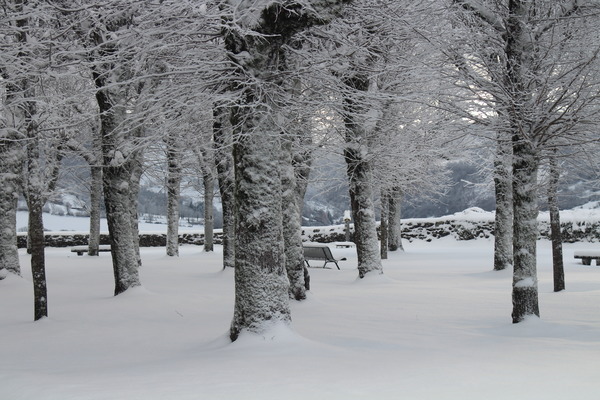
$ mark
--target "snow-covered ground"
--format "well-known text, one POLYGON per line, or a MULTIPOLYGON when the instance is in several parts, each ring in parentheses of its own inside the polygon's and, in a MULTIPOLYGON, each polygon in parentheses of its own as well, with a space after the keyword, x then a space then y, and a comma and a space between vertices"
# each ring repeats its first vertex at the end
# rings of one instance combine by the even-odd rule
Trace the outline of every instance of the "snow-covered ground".
MULTIPOLYGON (((52 232, 69 231, 85 233, 89 233, 89 217, 69 216, 54 215, 49 213, 43 213, 44 227, 46 231, 52 232)), ((168 230, 166 223, 149 223, 141 219, 139 222, 139 228, 140 232, 149 233, 164 233, 168 230)), ((28 214, 26 211, 19 211, 17 214, 17 230, 20 232, 27 232, 28 214)), ((194 232, 203 231, 203 225, 198 225, 190 226, 182 221, 178 231, 183 232, 194 232)), ((108 227, 106 219, 102 217, 101 222, 101 232, 108 232, 108 227)))
POLYGON ((0 282, 0 400, 60 400, 309 399, 338 400, 361 399, 419 400, 561 399, 596 400, 600 397, 600 267, 583 265, 572 258, 575 250, 597 248, 597 244, 585 243, 565 245, 566 292, 553 293, 549 242, 539 241, 540 318, 515 325, 511 323, 511 271, 492 272, 492 240, 458 241, 446 238, 434 241, 405 243, 406 253, 393 254, 384 263, 385 275, 357 282, 355 249, 332 249, 337 256, 349 258, 336 269, 310 269, 312 288, 308 301, 292 304, 293 329, 278 329, 266 337, 243 336, 231 345, 226 337, 233 310, 233 270, 221 271, 220 246, 215 253, 204 253, 201 247, 183 246, 180 258, 167 258, 162 248, 143 248, 142 287, 114 298, 110 254, 78 257, 65 249, 47 249, 49 318, 33 323, 32 289, 28 255, 20 251, 24 278, 11 276, 0 282))

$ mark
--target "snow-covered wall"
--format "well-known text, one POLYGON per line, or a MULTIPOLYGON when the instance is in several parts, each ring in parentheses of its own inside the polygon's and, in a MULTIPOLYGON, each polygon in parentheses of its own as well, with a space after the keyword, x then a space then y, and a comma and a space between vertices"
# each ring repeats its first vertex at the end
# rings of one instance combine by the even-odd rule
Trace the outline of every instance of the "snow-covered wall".
MULTIPOLYGON (((487 239, 494 235, 494 213, 477 208, 471 208, 445 217, 408 219, 403 220, 403 228, 402 235, 403 239, 408 241, 421 240, 429 241, 446 237, 450 237, 459 240, 487 239)), ((563 242, 600 242, 600 205, 597 201, 574 209, 561 211, 561 222, 563 242)), ((345 241, 344 225, 318 227, 303 227, 302 237, 304 241, 309 241, 325 243, 345 241)), ((74 232, 64 231, 54 233, 50 232, 46 233, 46 246, 51 247, 66 247, 78 245, 87 245, 87 234, 83 232, 74 232)), ((140 246, 145 247, 160 247, 166 245, 166 234, 161 232, 141 232, 140 237, 140 246)), ((204 245, 204 234, 200 231, 180 233, 180 244, 204 245)), ((538 218, 540 238, 549 238, 550 226, 548 212, 542 212, 538 218)), ((20 248, 26 247, 26 234, 21 232, 18 236, 18 244, 20 248)), ((214 240, 216 244, 220 244, 222 239, 221 230, 215 230, 214 240)), ((101 244, 109 244, 108 235, 104 233, 101 237, 101 244)))
MULTIPOLYGON (((49 232, 45 234, 45 243, 47 247, 60 247, 83 246, 88 245, 88 234, 80 232, 75 233, 67 232, 49 232)), ((139 237, 140 241, 140 247, 161 247, 166 246, 166 234, 162 233, 140 233, 139 237)), ((204 245, 204 234, 199 232, 195 233, 186 232, 179 235, 179 243, 183 244, 204 245)), ((26 248, 27 244, 27 238, 25 233, 18 233, 18 248, 26 248)), ((222 244, 222 233, 215 231, 214 236, 214 244, 222 244)), ((110 243, 108 234, 101 234, 100 240, 100 244, 105 245, 109 245, 110 243)))
MULTIPOLYGON (((446 237, 451 237, 457 240, 469 240, 493 237, 494 231, 494 213, 485 211, 479 208, 471 208, 448 216, 433 218, 419 218, 403 220, 402 238, 409 241, 418 240, 429 241, 446 237)), ((590 242, 600 242, 600 212, 598 201, 574 209, 561 211, 561 222, 563 241, 568 243, 585 241, 590 242)), ((326 227, 304 228, 303 237, 306 241, 324 242, 345 241, 344 225, 326 227)), ((539 233, 539 238, 550 238, 550 227, 549 216, 547 212, 541 212, 538 219, 539 233)))

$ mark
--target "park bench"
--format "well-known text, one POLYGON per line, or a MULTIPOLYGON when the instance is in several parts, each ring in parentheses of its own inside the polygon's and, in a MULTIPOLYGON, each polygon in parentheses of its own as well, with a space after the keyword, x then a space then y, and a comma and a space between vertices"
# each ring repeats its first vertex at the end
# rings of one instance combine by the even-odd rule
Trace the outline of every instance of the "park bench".
POLYGON ((304 255, 304 259, 307 266, 310 267, 309 260, 315 260, 324 261, 323 268, 326 268, 327 264, 331 262, 335 264, 338 270, 340 270, 338 263, 338 261, 343 261, 347 258, 338 259, 340 260, 334 258, 329 247, 327 245, 311 244, 303 244, 304 255))
MULTIPOLYGON (((76 246, 71 249, 71 252, 77 253, 78 256, 82 256, 83 254, 88 252, 89 248, 89 246, 76 246)), ((99 252, 110 252, 111 250, 109 245, 100 245, 98 249, 99 252)))
POLYGON ((596 266, 600 266, 600 251, 577 251, 574 255, 575 260, 576 259, 581 259, 583 265, 591 265, 591 260, 594 259, 596 263, 596 266))

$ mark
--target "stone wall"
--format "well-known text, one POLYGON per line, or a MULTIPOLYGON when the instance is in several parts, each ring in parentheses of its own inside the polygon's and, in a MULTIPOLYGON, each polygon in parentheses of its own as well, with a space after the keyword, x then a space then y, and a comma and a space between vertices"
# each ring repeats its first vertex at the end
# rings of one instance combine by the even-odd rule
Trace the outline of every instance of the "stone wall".
MULTIPOLYGON (((58 233, 45 233, 45 241, 46 247, 60 247, 83 246, 88 245, 88 235, 81 233, 71 234, 67 232, 60 232, 58 233)), ((141 247, 161 247, 166 246, 166 234, 150 233, 140 233, 139 238, 141 247)), ((204 233, 184 233, 179 235, 179 243, 183 244, 204 245, 204 233)), ((26 234, 18 233, 18 248, 26 248, 27 244, 27 239, 26 234)), ((105 245, 109 245, 110 243, 108 234, 101 234, 100 239, 100 244, 105 245)), ((214 237, 214 244, 222 244, 222 233, 215 232, 214 237)))
MULTIPOLYGON (((440 220, 433 222, 429 220, 418 221, 414 219, 403 223, 402 238, 409 241, 418 240, 430 241, 446 237, 450 237, 456 240, 472 240, 492 237, 494 233, 494 223, 489 221, 480 222, 448 220, 440 220)), ((563 242, 571 243, 576 242, 600 242, 600 223, 578 222, 566 222, 561 224, 563 237, 563 242)), ((302 233, 303 241, 310 241, 324 243, 345 241, 344 225, 326 227, 304 227, 302 233)), ((57 232, 59 233, 46 233, 45 238, 47 247, 67 247, 88 244, 88 235, 83 233, 57 232)), ((140 233, 140 247, 159 247, 166 246, 166 234, 154 233, 140 233)), ((182 233, 179 237, 179 244, 204 245, 204 233, 182 233)), ((549 222, 539 221, 539 238, 549 238, 549 222)), ((18 233, 18 248, 26 248, 26 234, 18 233)), ((214 244, 222 244, 222 234, 219 230, 214 233, 214 244)), ((108 234, 101 234, 101 244, 110 244, 108 234)))

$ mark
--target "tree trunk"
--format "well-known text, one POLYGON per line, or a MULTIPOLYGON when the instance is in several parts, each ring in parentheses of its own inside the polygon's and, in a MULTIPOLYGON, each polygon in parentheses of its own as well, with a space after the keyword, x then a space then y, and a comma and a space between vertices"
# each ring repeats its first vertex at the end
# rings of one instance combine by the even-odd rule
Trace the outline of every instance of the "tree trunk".
POLYGON ((390 193, 389 198, 388 237, 388 245, 389 251, 404 251, 401 235, 402 229, 401 218, 401 214, 402 192, 400 188, 393 188, 390 193))
MULTIPOLYGON (((293 162, 296 182, 296 194, 295 199, 298 212, 298 221, 299 227, 297 232, 299 243, 302 244, 301 233, 302 235, 302 213, 304 205, 304 200, 308 185, 312 162, 312 151, 305 149, 307 145, 312 144, 311 132, 304 131, 300 133, 300 149, 294 152, 294 158, 293 162)), ((303 264, 304 278, 303 278, 305 290, 310 290, 310 276, 308 268, 303 264)))
POLYGON ((385 190, 382 190, 381 195, 381 212, 380 235, 380 243, 381 259, 388 259, 389 231, 389 226, 388 222, 389 216, 389 210, 390 200, 389 196, 385 190))
MULTIPOLYGON (((45 247, 43 217, 43 208, 45 201, 43 194, 45 188, 41 186, 46 182, 44 182, 40 160, 40 142, 36 125, 33 121, 29 121, 27 129, 27 152, 26 191, 25 195, 28 207, 28 237, 31 254, 31 263, 32 279, 34 290, 34 319, 35 321, 48 316, 47 284, 46 280, 45 261, 45 247)), ((31 116, 35 115, 35 105, 28 103, 31 116)))
POLYGON ((537 195, 537 176, 539 163, 536 152, 530 142, 516 138, 514 143, 513 180, 514 221, 513 244, 514 266, 512 300, 513 298, 513 308, 512 317, 514 324, 523 321, 527 316, 534 315, 539 316, 538 289, 536 259, 536 249, 538 233, 537 218, 538 214, 537 195))
POLYGON ((20 145, 16 143, 11 143, 0 139, 0 152, 4 165, 0 166, 0 200, 0 237, 0 271, 5 270, 16 275, 21 275, 17 244, 17 232, 16 219, 18 196, 18 163, 19 157, 15 147, 20 145))
POLYGON ((235 165, 237 219, 236 224, 235 299, 235 310, 230 332, 231 341, 235 341, 243 329, 257 334, 268 330, 269 324, 277 322, 290 323, 291 319, 288 298, 289 281, 286 274, 282 222, 281 181, 279 175, 279 161, 274 155, 282 151, 276 133, 267 139, 252 130, 259 127, 251 126, 253 118, 239 118, 245 122, 243 132, 254 132, 250 134, 239 135, 236 141, 234 153, 235 165))
POLYGON ((180 151, 177 145, 177 139, 170 135, 166 138, 167 148, 167 225, 166 252, 168 256, 179 256, 179 233, 178 233, 180 214, 179 204, 180 200, 181 172, 182 170, 180 162, 180 151))
MULTIPOLYGON (((344 155, 347 166, 350 200, 354 223, 354 241, 356 245, 358 262, 359 277, 363 278, 370 272, 382 273, 381 257, 377 235, 373 194, 371 166, 365 155, 369 153, 366 148, 367 134, 364 127, 357 120, 359 115, 364 114, 365 110, 362 103, 364 99, 352 99, 347 97, 344 101, 345 144, 344 155)), ((347 80, 346 84, 352 89, 356 91, 356 97, 359 97, 360 93, 368 91, 369 83, 367 78, 359 76, 347 80)))
MULTIPOLYGON (((3 65, 0 69, 0 80, 5 81, 3 85, 4 95, 0 100, 4 105, 0 120, 0 250, 0 271, 4 270, 21 276, 21 271, 18 254, 16 217, 19 193, 22 186, 21 176, 27 151, 24 144, 29 142, 29 129, 32 123, 31 118, 35 116, 35 103, 26 100, 33 93, 29 76, 11 76, 7 68, 3 65)), ((27 64, 33 59, 27 46, 29 27, 28 13, 24 12, 24 6, 28 5, 27 0, 13 3, 13 12, 20 16, 14 23, 13 30, 15 43, 21 50, 17 53, 17 58, 23 58, 27 64)), ((11 40, 8 35, 2 38, 8 44, 11 40)), ((27 235, 27 249, 30 250, 30 239, 27 235)))
POLYGON ((102 197, 102 167, 95 165, 91 165, 91 172, 90 195, 90 230, 88 244, 88 256, 98 256, 99 254, 98 250, 100 243, 100 208, 102 197))
POLYGON ((302 300, 306 298, 305 274, 304 271, 305 267, 301 234, 301 213, 298 199, 300 195, 298 192, 299 188, 296 181, 296 175, 293 163, 293 138, 283 134, 280 161, 281 180, 282 186, 283 232, 285 248, 285 266, 290 284, 289 289, 290 298, 297 300, 302 300))
POLYGON ((513 208, 511 159, 512 155, 512 151, 510 141, 503 138, 500 132, 497 139, 497 148, 496 157, 494 163, 494 178, 496 209, 495 214, 494 243, 494 270, 497 271, 512 267, 513 263, 513 245, 512 241, 513 225, 513 208))
POLYGON ((553 263, 553 274, 554 292, 565 290, 565 282, 561 232, 560 219, 560 215, 558 203, 558 187, 560 176, 560 171, 555 154, 552 154, 549 161, 550 167, 550 180, 548 190, 548 202, 550 217, 551 236, 553 263))
POLYGON ((141 150, 135 150, 131 156, 130 169, 131 169, 129 198, 130 202, 129 208, 130 212, 132 233, 132 243, 137 260, 138 266, 142 265, 139 243, 139 227, 138 204, 138 199, 140 188, 140 182, 143 172, 143 154, 141 150))
POLYGON ((204 198, 204 252, 210 252, 214 251, 214 192, 215 188, 214 181, 214 177, 212 172, 212 168, 208 168, 211 169, 203 174, 204 198))
POLYGON ((105 207, 111 245, 111 252, 115 282, 115 296, 132 287, 141 285, 139 278, 139 262, 134 243, 136 232, 132 225, 131 198, 130 188, 131 184, 131 178, 129 169, 126 165, 116 166, 111 166, 109 162, 103 173, 105 207))
POLYGON ((213 135, 215 150, 215 160, 219 190, 221 198, 223 226, 223 238, 222 242, 223 250, 223 268, 235 267, 235 196, 234 192, 235 184, 235 180, 233 166, 232 148, 233 144, 231 126, 226 122, 229 115, 229 110, 215 104, 213 111, 213 135))
POLYGON ((104 76, 94 73, 98 90, 96 94, 100 110, 102 147, 103 153, 103 180, 104 198, 111 248, 115 285, 114 296, 122 293, 128 289, 141 285, 139 278, 139 253, 136 249, 135 243, 138 239, 137 230, 133 225, 134 213, 131 209, 133 203, 132 198, 133 194, 137 195, 132 178, 134 165, 131 160, 127 161, 120 150, 125 140, 123 132, 120 132, 120 124, 125 120, 125 108, 124 99, 119 99, 118 93, 113 100, 106 92, 106 84, 103 80, 104 76))
POLYGON ((45 266, 45 248, 44 237, 43 214, 43 203, 42 196, 31 193, 28 194, 29 224, 29 229, 28 233, 31 244, 31 266, 34 291, 34 321, 48 316, 48 309, 47 290, 45 266))

